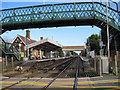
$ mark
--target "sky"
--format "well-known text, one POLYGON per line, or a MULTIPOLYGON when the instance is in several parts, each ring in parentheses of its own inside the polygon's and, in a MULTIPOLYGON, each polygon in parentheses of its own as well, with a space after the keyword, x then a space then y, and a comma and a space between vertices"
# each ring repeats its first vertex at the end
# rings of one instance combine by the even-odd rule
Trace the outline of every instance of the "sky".
MULTIPOLYGON (((27 1, 32 2, 63 2, 63 0, 0 0, 3 2, 29 2, 27 1)), ((103 2, 108 1, 106 0, 64 0, 64 2, 81 2, 79 1, 84 2, 99 1, 105 1, 103 2)), ((108 0, 109 1, 113 1, 118 2, 120 0, 108 0)))
MULTIPOLYGON (((40 28, 29 29, 30 30, 31 35, 31 39, 36 40, 40 40, 40 37, 48 38, 52 39, 60 44, 64 46, 76 46, 85 45, 86 41, 86 40, 90 35, 95 34, 99 34, 101 29, 96 27, 97 26, 91 27, 93 26, 67 26, 65 27, 59 27, 55 28, 57 27, 46 28, 42 28, 38 29, 40 28)), ((12 1, 10 2, 9 2, 6 0, 3 1, 5 2, 2 2, 2 9, 14 8, 19 7, 24 7, 28 6, 45 4, 58 3, 62 3, 57 1, 59 0, 56 0, 56 3, 55 0, 54 1, 53 3, 52 0, 49 0, 49 3, 48 0, 42 0, 42 2, 32 2, 33 0, 30 2, 15 2, 15 0, 10 0, 12 1)), ((16 30, 8 31, 3 34, 2 33, 2 37, 6 40, 10 42, 17 36, 17 34, 24 36, 25 36, 25 34, 26 30, 29 30, 27 29, 23 29, 25 30, 16 30)), ((70 2, 73 0, 64 0, 64 2, 70 2)), ((75 0, 78 1, 80 0, 75 0)), ((16 0, 17 1, 19 0, 16 0)), ((20 0, 21 1, 23 0, 20 0)))

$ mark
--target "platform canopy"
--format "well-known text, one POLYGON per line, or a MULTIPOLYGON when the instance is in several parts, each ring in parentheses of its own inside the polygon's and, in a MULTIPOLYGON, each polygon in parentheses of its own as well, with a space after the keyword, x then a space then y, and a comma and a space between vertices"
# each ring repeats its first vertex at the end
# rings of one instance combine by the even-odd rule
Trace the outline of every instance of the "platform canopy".
POLYGON ((58 43, 50 39, 46 38, 46 39, 41 40, 28 45, 27 49, 28 47, 28 49, 32 48, 35 49, 39 49, 49 51, 54 51, 60 48, 63 48, 61 47, 63 46, 58 43))

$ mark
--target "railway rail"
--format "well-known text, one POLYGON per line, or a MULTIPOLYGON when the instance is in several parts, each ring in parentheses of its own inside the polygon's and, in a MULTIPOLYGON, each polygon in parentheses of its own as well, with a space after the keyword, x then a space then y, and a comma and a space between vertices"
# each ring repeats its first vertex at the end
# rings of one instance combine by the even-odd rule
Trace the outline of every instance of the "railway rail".
MULTIPOLYGON (((91 77, 97 75, 95 72, 87 71, 86 66, 89 67, 86 64, 86 62, 82 60, 83 58, 76 56, 78 57, 73 57, 65 59, 66 60, 60 60, 62 61, 58 60, 52 60, 48 62, 44 63, 46 62, 38 63, 38 66, 41 66, 39 67, 32 66, 34 67, 30 69, 34 69, 30 71, 33 71, 36 67, 37 69, 40 73, 39 74, 42 72, 43 74, 44 72, 45 77, 42 78, 48 78, 48 75, 53 78, 47 85, 41 88, 41 90, 46 90, 52 83, 59 78, 72 78, 70 77, 74 78, 73 90, 77 90, 78 82, 78 78, 83 77, 91 77), (55 72, 56 70, 56 73, 52 73, 51 75, 51 72, 55 72), (39 65, 43 64, 42 65, 42 66, 39 65), (96 75, 91 75, 94 74, 96 75)), ((34 74, 29 74, 31 75, 27 77, 29 78, 21 80, 9 86, 2 89, 3 90, 13 87, 18 84, 24 81, 29 80, 30 77, 34 77, 36 71, 34 72, 32 73, 34 74)), ((41 79, 40 77, 42 76, 38 77, 41 79)))
POLYGON ((57 76, 52 80, 48 83, 49 84, 45 86, 40 90, 46 90, 58 77, 71 65, 73 61, 69 60, 71 61, 67 63, 67 64, 61 72, 59 72, 57 76))
MULTIPOLYGON (((13 86, 14 86, 20 83, 29 79, 29 76, 27 79, 23 79, 7 87, 1 89, 4 90, 5 90, 12 87, 13 86)), ((52 67, 53 68, 57 67, 63 64, 67 64, 65 63, 69 64, 72 59, 71 58, 59 64, 58 63, 52 67)), ((48 66, 50 65, 46 65, 44 66, 48 66)), ((49 70, 51 70, 51 67, 50 68, 49 70)))

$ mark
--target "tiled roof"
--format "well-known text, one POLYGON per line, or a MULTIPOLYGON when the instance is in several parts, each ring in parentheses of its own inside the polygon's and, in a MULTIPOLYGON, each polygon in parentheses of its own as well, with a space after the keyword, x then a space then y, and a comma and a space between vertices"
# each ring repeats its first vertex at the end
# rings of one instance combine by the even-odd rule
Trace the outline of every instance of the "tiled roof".
POLYGON ((62 49, 84 49, 86 47, 82 46, 63 46, 62 49))
POLYGON ((26 38, 20 35, 17 35, 25 42, 23 43, 27 42, 25 43, 30 44, 35 42, 37 41, 27 38, 26 38), (26 40, 25 41, 25 39, 26 39, 26 40))

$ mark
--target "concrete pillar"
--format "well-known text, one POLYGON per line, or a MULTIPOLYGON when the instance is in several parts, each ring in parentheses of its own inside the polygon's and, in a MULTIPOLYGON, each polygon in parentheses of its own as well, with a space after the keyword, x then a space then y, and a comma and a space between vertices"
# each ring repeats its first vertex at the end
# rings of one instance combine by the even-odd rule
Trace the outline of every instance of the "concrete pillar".
POLYGON ((100 58, 99 62, 99 66, 100 70, 99 68, 100 72, 99 70, 100 76, 102 76, 102 66, 101 62, 102 63, 100 58))
POLYGON ((101 60, 102 59, 97 59, 96 66, 96 71, 101 77, 102 73, 102 68, 101 65, 102 67, 101 62, 102 64, 101 60))
POLYGON ((7 67, 8 63, 8 59, 6 55, 5 57, 5 64, 7 67))

